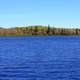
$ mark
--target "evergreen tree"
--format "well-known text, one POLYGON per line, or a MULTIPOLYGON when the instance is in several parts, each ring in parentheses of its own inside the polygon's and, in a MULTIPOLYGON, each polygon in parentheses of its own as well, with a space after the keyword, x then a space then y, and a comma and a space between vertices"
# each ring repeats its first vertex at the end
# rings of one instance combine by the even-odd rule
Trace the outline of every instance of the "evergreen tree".
POLYGON ((37 35, 38 31, 38 26, 35 26, 34 29, 34 35, 37 35))
POLYGON ((78 35, 78 29, 76 29, 76 35, 78 35))
POLYGON ((51 31, 50 25, 48 25, 47 32, 48 35, 50 35, 50 29, 51 31))

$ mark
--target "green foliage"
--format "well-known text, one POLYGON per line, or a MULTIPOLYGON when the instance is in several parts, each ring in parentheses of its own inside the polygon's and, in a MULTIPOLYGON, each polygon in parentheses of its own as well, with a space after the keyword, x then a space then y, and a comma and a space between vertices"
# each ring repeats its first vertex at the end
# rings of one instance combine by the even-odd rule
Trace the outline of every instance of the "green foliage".
POLYGON ((4 28, 0 28, 0 36, 29 36, 36 35, 37 37, 37 35, 41 36, 52 35, 80 35, 80 29, 72 29, 64 28, 60 28, 50 27, 50 25, 46 26, 38 25, 34 25, 36 26, 26 26, 11 28, 6 29, 4 28))

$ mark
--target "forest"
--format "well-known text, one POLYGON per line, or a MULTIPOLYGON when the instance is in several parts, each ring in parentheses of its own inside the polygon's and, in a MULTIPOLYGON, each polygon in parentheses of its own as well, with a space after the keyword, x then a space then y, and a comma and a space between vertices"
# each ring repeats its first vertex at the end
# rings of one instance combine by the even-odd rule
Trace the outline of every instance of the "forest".
POLYGON ((73 29, 75 28, 60 28, 52 27, 48 25, 49 26, 36 25, 34 26, 24 26, 20 27, 8 28, 4 28, 0 27, 0 36, 30 36, 34 35, 45 36, 50 35, 48 36, 57 35, 80 35, 80 29, 78 28, 73 29))

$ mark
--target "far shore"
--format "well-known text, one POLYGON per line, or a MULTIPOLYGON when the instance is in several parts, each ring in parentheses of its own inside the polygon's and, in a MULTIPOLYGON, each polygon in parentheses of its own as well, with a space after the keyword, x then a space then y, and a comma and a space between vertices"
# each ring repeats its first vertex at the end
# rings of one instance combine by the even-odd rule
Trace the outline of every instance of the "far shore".
POLYGON ((57 36, 64 35, 80 35, 80 29, 78 28, 73 29, 75 28, 60 28, 52 27, 48 25, 48 26, 37 25, 35 26, 24 26, 20 27, 8 28, 4 28, 0 27, 0 36, 48 36, 59 35, 57 36))

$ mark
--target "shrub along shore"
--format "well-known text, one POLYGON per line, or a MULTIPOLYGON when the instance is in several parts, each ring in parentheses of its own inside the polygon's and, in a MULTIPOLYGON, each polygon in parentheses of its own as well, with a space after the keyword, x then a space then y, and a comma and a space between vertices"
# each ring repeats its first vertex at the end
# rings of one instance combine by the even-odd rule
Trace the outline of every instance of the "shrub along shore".
POLYGON ((47 26, 43 26, 38 25, 34 26, 26 26, 22 27, 8 28, 0 28, 0 36, 28 36, 37 35, 41 36, 39 35, 44 36, 51 35, 49 36, 54 35, 80 35, 80 29, 76 28, 77 29, 71 28, 62 28, 50 27, 49 25, 47 26))

